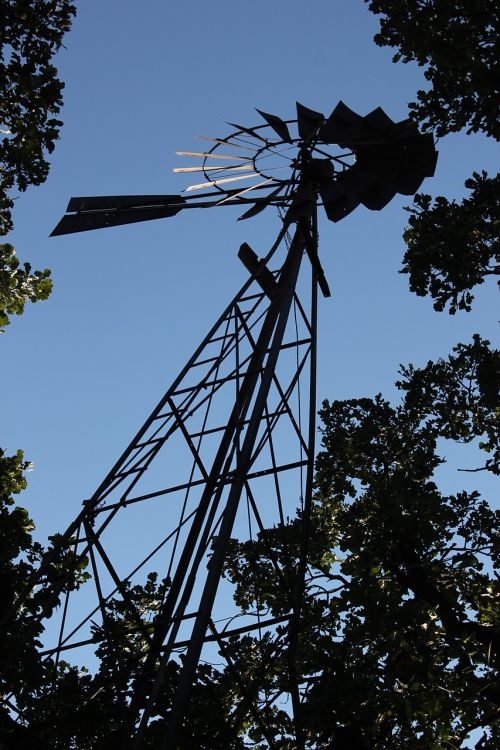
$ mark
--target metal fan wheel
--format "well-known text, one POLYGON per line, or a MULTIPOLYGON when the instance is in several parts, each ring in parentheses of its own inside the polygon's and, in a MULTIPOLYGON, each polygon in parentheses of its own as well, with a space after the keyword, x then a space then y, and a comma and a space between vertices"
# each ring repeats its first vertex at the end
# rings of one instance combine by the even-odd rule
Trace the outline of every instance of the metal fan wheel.
POLYGON ((312 158, 327 159, 332 165, 334 172, 344 172, 354 164, 354 152, 331 144, 323 143, 318 138, 305 141, 297 132, 298 120, 287 120, 282 122, 290 132, 289 138, 280 138, 270 125, 266 124, 248 128, 241 127, 223 139, 214 139, 215 143, 204 153, 190 152, 176 152, 181 156, 198 156, 201 160, 200 168, 175 168, 173 172, 182 173, 200 171, 207 182, 187 186, 186 194, 199 189, 216 189, 223 195, 221 202, 229 202, 237 198, 252 204, 254 197, 253 191, 258 190, 261 196, 274 193, 277 197, 281 194, 290 194, 299 183, 302 162, 305 154, 312 158), (239 190, 234 191, 234 184, 238 181, 252 181, 239 190), (227 164, 219 165, 218 160, 225 160, 227 164))

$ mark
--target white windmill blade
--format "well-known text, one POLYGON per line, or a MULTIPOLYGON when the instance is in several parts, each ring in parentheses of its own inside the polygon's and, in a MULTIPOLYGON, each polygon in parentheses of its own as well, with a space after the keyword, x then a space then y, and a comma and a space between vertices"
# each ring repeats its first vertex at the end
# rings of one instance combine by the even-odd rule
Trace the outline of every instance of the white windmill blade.
POLYGON ((198 152, 176 151, 176 155, 202 158, 215 159, 226 159, 242 161, 248 161, 252 158, 247 155, 246 157, 228 154, 215 154, 202 152, 198 152))
POLYGON ((184 192, 188 192, 212 186, 217 186, 221 184, 225 184, 244 179, 253 178, 259 175, 259 173, 254 171, 253 173, 246 174, 228 178, 221 179, 205 182, 199 184, 193 185, 187 187, 184 192))
POLYGON ((238 192, 227 197, 216 203, 216 205, 221 205, 234 199, 244 194, 273 182, 275 181, 271 178, 265 180, 238 192))
POLYGON ((185 173, 202 172, 225 171, 250 171, 254 172, 252 162, 247 165, 235 166, 231 166, 193 167, 186 167, 174 168, 173 171, 175 173, 185 173))
POLYGON ((231 146, 234 147, 251 151, 255 152, 259 149, 252 147, 236 144, 232 141, 221 139, 209 137, 197 134, 194 134, 194 137, 204 140, 231 146))

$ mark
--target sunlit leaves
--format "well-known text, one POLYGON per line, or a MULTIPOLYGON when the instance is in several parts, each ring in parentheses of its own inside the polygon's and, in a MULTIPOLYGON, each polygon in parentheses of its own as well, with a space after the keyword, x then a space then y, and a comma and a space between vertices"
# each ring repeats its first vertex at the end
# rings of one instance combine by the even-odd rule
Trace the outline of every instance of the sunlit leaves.
POLYGON ((31 265, 27 263, 21 264, 16 255, 14 247, 9 244, 0 244, 0 333, 4 331, 5 327, 9 324, 11 315, 21 315, 27 302, 35 302, 47 299, 52 289, 52 282, 49 269, 32 272, 31 265))

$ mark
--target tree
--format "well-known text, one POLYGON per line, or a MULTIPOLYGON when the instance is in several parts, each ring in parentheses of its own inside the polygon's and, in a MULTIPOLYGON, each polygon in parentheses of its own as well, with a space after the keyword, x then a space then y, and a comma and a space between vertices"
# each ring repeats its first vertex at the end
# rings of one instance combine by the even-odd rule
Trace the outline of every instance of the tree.
POLYGON ((49 617, 60 602, 60 596, 80 585, 88 576, 85 572, 85 566, 80 564, 76 570, 71 551, 59 557, 48 568, 44 581, 32 593, 14 619, 10 615, 10 611, 27 582, 38 567, 45 551, 41 544, 33 540, 34 523, 25 509, 15 504, 15 496, 27 487, 26 474, 30 467, 21 450, 12 456, 8 456, 0 449, 0 622, 2 626, 2 637, 0 641, 0 693, 5 700, 0 708, 0 747, 22 747, 23 737, 30 732, 22 724, 17 724, 11 716, 23 711, 23 695, 40 694, 44 685, 52 685, 53 664, 39 656, 40 638, 43 628, 39 617, 49 617), (59 595, 54 595, 54 584, 63 575, 68 582, 59 595))
MULTIPOLYGON (((34 746, 49 750, 98 750, 120 746, 129 729, 128 711, 134 680, 139 676, 148 644, 145 636, 149 633, 168 584, 166 580, 158 582, 156 573, 149 573, 143 585, 126 585, 127 593, 141 617, 143 628, 130 618, 130 610, 119 597, 108 600, 105 613, 106 628, 92 627, 99 667, 92 673, 86 668, 80 669, 64 661, 39 656, 40 643, 26 636, 26 630, 37 622, 36 596, 29 599, 23 616, 15 623, 24 623, 24 631, 17 636, 17 656, 13 659, 9 653, 2 653, 6 677, 0 688, 8 694, 11 689, 14 697, 0 713, 0 747, 10 750, 28 750, 34 746), (11 713, 17 714, 17 721, 13 720, 11 713), (21 677, 15 672, 21 668, 21 677)), ((192 704, 186 720, 186 726, 180 737, 180 750, 224 750, 228 748, 243 750, 244 744, 227 719, 237 695, 232 675, 221 674, 208 664, 200 664, 197 673, 192 704)), ((180 669, 179 664, 172 660, 167 667, 167 674, 159 697, 157 713, 144 732, 144 747, 158 748, 162 746, 165 723, 176 691, 180 669)), ((69 554, 62 566, 47 575, 46 593, 52 591, 58 577, 65 576, 73 589, 89 577, 84 564, 74 576, 74 562, 69 554)), ((16 548, 26 554, 32 544, 31 539, 22 539, 16 548)), ((8 633, 4 650, 16 648, 16 640, 8 633)), ((66 591, 49 603, 52 608, 59 605, 66 591)), ((7 571, 11 575, 13 560, 8 560, 7 571)), ((23 576, 31 574, 24 563, 23 576)), ((38 638, 42 632, 40 627, 35 633, 38 638)), ((28 514, 22 513, 25 523, 28 514)))
MULTIPOLYGON (((43 672, 38 680, 33 680, 16 693, 16 707, 21 719, 5 733, 5 746, 10 750, 26 750, 34 746, 59 750, 74 748, 81 750, 99 750, 120 745, 129 725, 127 712, 133 681, 140 672, 147 645, 145 637, 131 620, 127 609, 119 599, 111 599, 107 608, 107 630, 94 627, 94 636, 99 664, 95 672, 77 668, 62 660, 55 664, 52 659, 42 660, 43 672)), ((181 739, 182 749, 201 748, 224 749, 231 746, 243 750, 243 744, 229 745, 229 727, 224 725, 224 719, 234 699, 234 686, 222 683, 215 669, 207 665, 200 665, 194 690, 194 707, 190 712, 188 720, 189 728, 181 739)), ((144 747, 160 747, 164 730, 164 720, 170 709, 177 684, 179 665, 173 661, 168 666, 167 677, 161 691, 158 714, 145 730, 144 747)), ((156 574, 150 573, 143 585, 128 586, 128 593, 141 614, 146 632, 150 630, 167 582, 158 583, 156 574)))
MULTIPOLYGON (((12 190, 25 191, 29 185, 39 185, 46 180, 49 170, 47 155, 52 152, 62 124, 56 117, 62 107, 62 92, 64 85, 57 77, 57 71, 52 62, 52 58, 62 45, 63 36, 70 28, 76 7, 67 0, 0 0, 0 16, 2 23, 0 42, 0 235, 6 235, 12 228, 12 190)), ((21 268, 12 245, 3 243, 0 247, 0 332, 9 324, 9 315, 22 313, 26 302, 46 299, 51 292, 52 284, 49 270, 32 272, 29 262, 21 268)))
MULTIPOLYGON (((409 105, 413 119, 424 129, 433 129, 439 137, 466 128, 468 133, 482 132, 498 140, 500 136, 500 102, 497 69, 497 51, 500 11, 495 0, 365 0, 372 12, 382 15, 379 33, 374 38, 378 45, 398 48, 393 60, 407 62, 413 60, 426 67, 425 76, 431 85, 428 91, 417 91, 417 101, 409 105)), ((407 247, 402 272, 410 275, 410 289, 421 296, 429 294, 434 298, 437 311, 447 307, 451 315, 459 309, 470 310, 473 297, 471 290, 488 276, 500 274, 498 255, 500 181, 498 176, 489 178, 483 173, 473 175, 465 184, 473 193, 459 204, 439 196, 433 203, 428 195, 417 195, 404 237, 407 247)))
POLYGON ((29 185, 40 185, 48 177, 49 165, 45 156, 52 152, 62 124, 56 117, 62 107, 62 92, 64 85, 57 77, 57 71, 52 62, 52 58, 62 45, 62 38, 71 26, 71 20, 76 11, 74 5, 67 0, 0 0, 2 24, 0 67, 0 131, 3 137, 0 147, 1 178, 0 183, 0 234, 5 234, 12 229, 11 209, 14 204, 9 194, 15 188, 24 192, 29 185))
MULTIPOLYGON (((63 34, 69 29, 75 7, 66 0, 0 0, 0 16, 2 21, 0 67, 0 167, 0 236, 12 229, 12 189, 23 191, 29 186, 41 184, 47 177, 49 167, 45 154, 52 152, 61 122, 54 117, 61 108, 63 86, 51 61, 53 54, 61 47, 63 34)), ((45 583, 37 589, 14 621, 9 616, 3 624, 0 646, 0 691, 4 699, 0 711, 0 746, 21 747, 27 734, 26 727, 13 721, 24 693, 37 692, 44 683, 49 684, 51 665, 42 661, 38 653, 42 628, 33 624, 42 611, 49 615, 60 601, 53 593, 53 583, 72 562, 68 554, 49 567, 45 583), (14 703, 8 696, 15 694, 14 703)), ((0 448, 0 621, 4 620, 21 590, 39 563, 44 550, 32 537, 34 525, 25 509, 15 505, 14 497, 26 487, 25 473, 29 467, 21 450, 9 457, 0 448)), ((30 263, 21 265, 11 244, 0 244, 0 333, 10 323, 9 316, 23 313, 26 302, 44 300, 50 295, 52 284, 49 270, 31 272, 30 263)), ((76 587, 85 579, 85 573, 80 569, 71 579, 70 586, 76 587)))
POLYGON ((417 91, 417 101, 409 105, 416 120, 440 136, 468 127, 468 132, 483 132, 498 139, 500 135, 499 85, 497 71, 497 47, 500 22, 500 12, 496 0, 365 0, 373 13, 382 15, 380 31, 375 37, 376 44, 398 48, 393 60, 406 62, 415 61, 421 66, 426 66, 425 75, 431 86, 427 91, 417 91))

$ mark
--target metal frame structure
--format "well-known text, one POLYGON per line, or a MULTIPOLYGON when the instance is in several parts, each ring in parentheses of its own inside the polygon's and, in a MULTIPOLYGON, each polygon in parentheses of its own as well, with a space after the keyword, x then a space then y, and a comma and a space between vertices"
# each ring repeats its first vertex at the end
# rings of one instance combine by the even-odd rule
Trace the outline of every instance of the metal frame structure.
MULTIPOLYGON (((434 146, 406 122, 394 124, 380 109, 363 119, 340 103, 329 118, 298 105, 298 138, 290 136, 288 121, 260 112, 267 125, 250 129, 239 126, 234 136, 215 141, 199 169, 209 181, 191 188, 214 188, 191 206, 250 203, 245 219, 269 205, 281 207, 283 226, 274 244, 262 260, 244 243, 238 253, 250 276, 232 300, 73 523, 59 538, 11 611, 12 617, 59 557, 72 553, 74 571, 88 560, 96 595, 83 616, 70 605, 77 592, 64 576, 53 594, 63 598, 59 621, 43 654, 57 663, 66 650, 91 647, 104 638, 112 645, 114 634, 108 606, 116 595, 146 647, 141 669, 123 716, 122 749, 140 749, 147 725, 155 715, 170 661, 183 653, 182 667, 162 746, 176 749, 199 661, 214 642, 230 670, 234 669, 225 639, 255 631, 268 633, 272 642, 287 638, 289 705, 298 750, 305 748, 301 718, 301 682, 296 661, 307 566, 315 445, 317 304, 318 287, 326 297, 330 293, 318 257, 317 205, 323 203, 328 217, 336 222, 361 202, 378 210, 397 192, 412 191, 435 164, 434 146), (270 524, 282 529, 299 501, 302 526, 298 568, 267 550, 288 602, 287 614, 270 618, 259 607, 232 615, 224 631, 218 628, 214 608, 232 535, 242 536, 241 514, 248 516, 248 534, 263 532, 270 524), (155 619, 146 624, 129 589, 152 562, 165 575, 166 585, 155 619), (123 558, 123 532, 130 537, 130 529, 119 525, 131 512, 136 515, 132 535, 137 558, 131 572, 123 558), (263 172, 262 163, 271 154, 288 159, 292 175, 286 180, 263 172), (254 198, 251 188, 227 190, 225 185, 246 169, 260 180, 253 189, 267 191, 264 197, 254 198), (356 165, 325 151, 324 143, 338 142, 357 156, 356 165), (304 255, 310 260, 311 284, 306 290, 297 280, 304 255), (380 179, 372 177, 380 150, 386 162, 393 160, 392 178, 379 165, 380 179), (228 146, 249 151, 253 156, 223 156, 216 150, 228 146), (209 167, 210 158, 237 160, 225 166, 209 167), (273 142, 259 131, 270 127, 279 138, 273 142), (417 170, 408 153, 411 144, 421 163, 417 170), (144 520, 155 502, 157 509, 148 528, 144 520), (401 169, 402 153, 407 161, 405 184, 401 169), (146 546, 140 556, 139 535, 146 546), (117 540, 110 533, 118 526, 117 540), (229 627, 238 616, 238 627, 229 627)), ((109 198, 75 198, 54 235, 169 216, 190 205, 181 196, 117 196, 109 198)), ((272 749, 274 740, 261 718, 254 698, 259 685, 245 686, 235 672, 234 680, 241 697, 237 715, 251 714, 272 749)))

